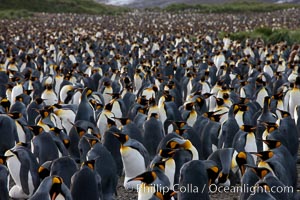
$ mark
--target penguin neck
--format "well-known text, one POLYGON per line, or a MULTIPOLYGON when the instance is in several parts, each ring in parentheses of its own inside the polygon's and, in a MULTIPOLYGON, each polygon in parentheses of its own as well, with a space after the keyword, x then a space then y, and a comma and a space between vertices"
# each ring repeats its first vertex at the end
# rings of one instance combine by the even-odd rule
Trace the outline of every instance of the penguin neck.
POLYGON ((193 146, 191 146, 188 150, 191 152, 192 156, 192 160, 199 160, 199 157, 197 149, 193 146))
POLYGON ((265 99, 263 109, 263 113, 266 113, 270 111, 269 107, 269 103, 267 99, 266 101, 265 99))

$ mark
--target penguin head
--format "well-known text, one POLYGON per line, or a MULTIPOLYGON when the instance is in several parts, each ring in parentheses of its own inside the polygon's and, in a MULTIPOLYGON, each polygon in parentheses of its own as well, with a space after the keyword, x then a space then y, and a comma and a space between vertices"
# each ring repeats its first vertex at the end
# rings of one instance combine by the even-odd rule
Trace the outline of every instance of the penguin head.
POLYGON ((89 142, 91 148, 96 144, 100 142, 101 141, 97 138, 88 138, 88 142, 89 142))
POLYGON ((163 193, 160 191, 155 191, 155 193, 153 194, 157 199, 162 200, 168 200, 173 199, 171 198, 177 194, 176 192, 172 190, 168 190, 168 192, 163 192, 163 193))
POLYGON ((112 103, 107 103, 104 107, 105 110, 111 111, 112 109, 112 103))
POLYGON ((256 126, 248 125, 243 125, 239 128, 243 131, 246 132, 255 132, 256 128, 256 126))
POLYGON ((11 102, 6 98, 4 98, 2 99, 1 100, 0 104, 5 110, 7 114, 11 105, 11 102))
POLYGON ((119 118, 113 117, 111 118, 116 119, 121 122, 122 125, 124 126, 130 123, 132 121, 130 119, 126 117, 124 118, 119 118))
POLYGON ((185 104, 185 109, 188 110, 193 110, 194 104, 194 102, 188 102, 186 103, 185 104))
POLYGON ((155 163, 150 167, 153 169, 158 169, 162 171, 163 173, 165 170, 165 168, 166 160, 162 160, 160 161, 155 163))
POLYGON ((86 134, 87 130, 79 126, 76 126, 76 130, 80 138, 84 135, 86 134))
POLYGON ((35 125, 33 126, 28 126, 28 127, 32 132, 35 136, 36 136, 42 133, 44 130, 41 126, 35 125))
POLYGON ((6 163, 7 157, 5 156, 0 155, 0 165, 5 165, 6 163))
POLYGON ((249 110, 247 109, 249 109, 247 105, 243 104, 235 104, 234 107, 234 112, 235 114, 239 111, 245 112, 249 110))
POLYGON ((288 112, 283 110, 277 109, 281 114, 282 118, 286 118, 291 116, 292 115, 288 112))
POLYGON ((157 175, 155 171, 147 171, 139 175, 134 178, 128 180, 128 182, 136 180, 134 181, 141 181, 147 185, 149 185, 155 181, 157 177, 157 175))
POLYGON ((279 125, 278 127, 278 124, 270 122, 264 122, 262 123, 265 127, 267 132, 270 133, 278 129, 279 125))
POLYGON ((146 99, 146 96, 142 96, 137 99, 137 103, 138 103, 143 106, 147 106, 149 101, 150 100, 146 99))
POLYGON ((43 179, 49 176, 50 175, 50 171, 52 163, 52 161, 47 161, 41 165, 38 169, 38 173, 40 178, 43 179))
POLYGON ((109 128, 113 126, 116 126, 116 122, 110 118, 109 117, 108 118, 106 114, 105 116, 107 120, 107 125, 109 128))
POLYGON ((228 181, 229 174, 226 174, 222 172, 220 172, 218 176, 217 181, 218 184, 222 183, 226 183, 227 179, 228 181))
POLYGON ((97 161, 93 160, 88 160, 90 161, 86 161, 81 164, 81 168, 86 167, 90 168, 92 170, 96 169, 95 168, 95 162, 97 161))
POLYGON ((52 184, 51 188, 49 192, 51 199, 56 199, 56 197, 60 194, 62 189, 61 188, 62 182, 63 184, 63 179, 61 177, 57 176, 53 176, 52 179, 52 184))
POLYGON ((270 193, 271 191, 271 187, 264 181, 261 181, 257 182, 254 186, 255 192, 257 189, 257 192, 261 192, 264 191, 270 193))
POLYGON ((255 153, 251 152, 251 154, 253 154, 260 158, 261 160, 265 161, 273 157, 274 156, 274 152, 270 150, 268 151, 264 151, 255 153))
POLYGON ((18 119, 22 117, 22 113, 16 112, 11 112, 13 113, 9 113, 8 116, 9 116, 13 119, 18 119))
POLYGON ((268 168, 262 167, 253 166, 247 165, 247 167, 250 167, 253 172, 261 179, 262 179, 270 172, 271 172, 268 168))
POLYGON ((217 178, 219 174, 219 168, 217 166, 213 166, 209 168, 207 168, 208 179, 209 177, 208 185, 210 185, 214 183, 217 178))
POLYGON ((247 164, 247 154, 244 152, 239 152, 236 156, 236 158, 235 158, 240 170, 242 175, 245 173, 246 167, 245 165, 247 164))
POLYGON ((49 116, 50 112, 50 110, 48 109, 40 109, 42 110, 38 110, 38 111, 43 119, 44 118, 45 118, 49 116))
POLYGON ((82 93, 82 97, 83 96, 89 97, 93 92, 94 91, 90 88, 85 88, 82 93))
POLYGON ((119 140, 122 145, 124 144, 130 139, 128 135, 127 134, 117 133, 113 133, 114 136, 119 140))
POLYGON ((283 144, 279 141, 277 140, 263 140, 263 141, 270 149, 274 149, 279 147, 283 144))
POLYGON ((271 99, 280 100, 282 100, 283 96, 284 96, 283 91, 282 89, 282 91, 272 96, 271 99))
POLYGON ((175 137, 177 138, 173 138, 169 141, 168 141, 166 146, 167 148, 176 149, 182 148, 186 150, 190 150, 191 149, 193 145, 192 144, 188 139, 179 138, 175 137))
POLYGON ((174 156, 177 150, 177 149, 166 148, 164 149, 160 149, 159 151, 159 155, 164 158, 169 158, 174 156))
POLYGON ((224 99, 222 98, 216 98, 216 102, 218 106, 222 106, 224 103, 224 99))

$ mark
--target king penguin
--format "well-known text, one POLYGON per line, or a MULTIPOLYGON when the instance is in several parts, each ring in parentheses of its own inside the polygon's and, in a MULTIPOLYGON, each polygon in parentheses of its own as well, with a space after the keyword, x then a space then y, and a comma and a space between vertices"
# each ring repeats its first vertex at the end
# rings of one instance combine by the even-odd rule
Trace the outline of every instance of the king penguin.
POLYGON ((34 156, 27 147, 17 145, 12 149, 6 151, 4 155, 7 159, 7 164, 10 174, 16 184, 10 189, 9 193, 9 197, 18 199, 29 198, 35 191, 38 188, 40 181, 38 173, 38 164, 34 156))
POLYGON ((34 135, 34 136, 31 142, 31 150, 33 154, 36 158, 40 165, 47 161, 51 161, 58 158, 59 156, 59 151, 56 145, 51 136, 48 132, 44 132, 42 127, 38 126, 32 126, 30 127, 29 127, 32 131, 34 135))
POLYGON ((205 169, 205 164, 200 160, 193 160, 188 162, 183 165, 180 171, 179 186, 177 187, 181 188, 185 188, 187 190, 185 191, 180 191, 178 194, 178 199, 183 200, 199 199, 204 200, 209 200, 209 193, 208 188, 210 188, 205 186, 208 184, 208 177, 207 172, 205 169))
POLYGON ((144 143, 145 148, 148 150, 150 158, 151 161, 154 156, 155 156, 157 148, 160 142, 164 136, 164 133, 162 123, 158 120, 159 117, 157 113, 152 113, 149 119, 146 121, 145 122, 143 127, 144 127, 143 137, 144 143))
POLYGON ((81 166, 81 169, 74 174, 71 179, 71 184, 70 189, 73 199, 74 200, 87 200, 85 199, 93 200, 97 200, 102 199, 101 182, 101 178, 100 176, 94 168, 94 161, 86 161, 88 162, 84 162, 81 166))
POLYGON ((30 200, 72 200, 71 192, 70 191, 66 185, 64 183, 62 178, 58 176, 51 176, 47 177, 42 181, 37 190, 31 198, 28 199, 30 200))
POLYGON ((141 181, 141 184, 138 189, 138 200, 150 199, 156 191, 161 191, 165 188, 169 188, 170 187, 170 183, 166 175, 159 169, 153 169, 155 170, 147 171, 133 178, 128 180, 129 182, 132 181, 141 181))
POLYGON ((79 103, 77 114, 76 112, 75 123, 78 120, 82 120, 89 121, 95 124, 96 124, 95 120, 95 116, 93 107, 91 105, 88 100, 88 97, 91 93, 92 95, 92 90, 88 88, 85 88, 81 95, 81 99, 80 104, 79 103))
POLYGON ((125 173, 124 186, 127 189, 132 189, 136 190, 139 188, 137 188, 140 183, 140 181, 133 181, 129 182, 129 180, 146 171, 147 168, 149 164, 149 154, 144 146, 136 140, 129 138, 129 136, 124 134, 118 133, 113 133, 116 138, 120 141, 121 145, 121 146, 120 150, 125 173))

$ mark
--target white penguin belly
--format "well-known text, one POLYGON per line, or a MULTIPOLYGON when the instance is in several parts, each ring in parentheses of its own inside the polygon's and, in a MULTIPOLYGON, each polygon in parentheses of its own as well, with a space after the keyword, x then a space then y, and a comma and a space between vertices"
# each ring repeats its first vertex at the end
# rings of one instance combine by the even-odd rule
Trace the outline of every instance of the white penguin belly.
POLYGON ((257 103, 261 106, 262 109, 264 104, 264 99, 267 95, 268 97, 268 94, 265 88, 262 88, 259 92, 257 96, 257 100, 256 98, 257 103))
POLYGON ((240 126, 244 125, 243 118, 243 112, 239 111, 238 112, 235 116, 236 121, 239 127, 242 127, 240 126))
POLYGON ((170 159, 166 161, 165 174, 169 179, 170 183, 170 189, 173 189, 174 181, 175 170, 176 168, 175 161, 172 159, 170 159))
POLYGON ((15 123, 17 128, 17 130, 19 141, 20 142, 26 143, 26 136, 24 131, 21 125, 16 121, 15 123))
POLYGON ((114 101, 113 104, 111 113, 112 112, 114 114, 116 118, 121 118, 123 114, 122 115, 122 111, 120 105, 118 101, 114 101))
POLYGON ((145 184, 142 184, 138 191, 138 200, 144 200, 151 199, 151 198, 155 192, 155 187, 151 186, 145 186, 145 184))
MULTIPOLYGON (((248 133, 246 137, 245 153, 246 152, 257 152, 257 148, 256 139, 254 133, 248 133)), ((257 157, 254 155, 252 155, 254 159, 254 163, 256 163, 257 157)))
POLYGON ((15 156, 12 157, 7 160, 7 165, 9 169, 10 173, 10 175, 11 175, 13 179, 17 186, 21 187, 20 174, 21 163, 19 161, 15 156))
POLYGON ((130 147, 122 147, 121 150, 121 154, 124 167, 125 175, 124 185, 126 185, 126 184, 128 180, 129 179, 133 178, 142 173, 146 171, 144 159, 143 157, 137 150, 130 147))

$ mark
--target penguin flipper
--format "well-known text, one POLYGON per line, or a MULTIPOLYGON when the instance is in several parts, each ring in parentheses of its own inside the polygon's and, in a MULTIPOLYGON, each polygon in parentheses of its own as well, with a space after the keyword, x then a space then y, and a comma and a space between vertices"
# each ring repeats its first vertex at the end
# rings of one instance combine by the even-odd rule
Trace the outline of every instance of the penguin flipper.
POLYGON ((103 199, 102 187, 101 182, 101 176, 97 173, 95 173, 95 177, 97 185, 98 191, 99 191, 99 195, 100 199, 103 199))
POLYGON ((70 191, 68 187, 64 184, 61 185, 61 190, 65 198, 65 200, 72 200, 71 192, 70 191))
POLYGON ((20 177, 24 177, 22 178, 20 178, 22 189, 24 193, 28 195, 30 194, 28 182, 28 173, 30 168, 29 163, 25 161, 25 162, 22 163, 20 171, 20 177))

